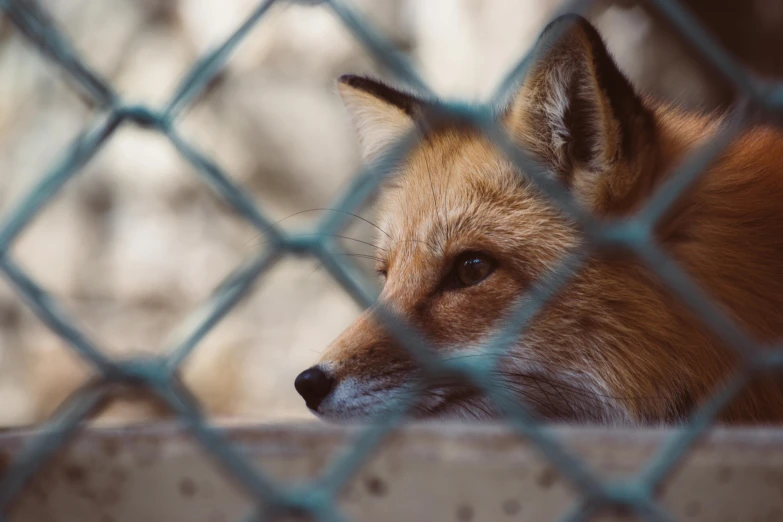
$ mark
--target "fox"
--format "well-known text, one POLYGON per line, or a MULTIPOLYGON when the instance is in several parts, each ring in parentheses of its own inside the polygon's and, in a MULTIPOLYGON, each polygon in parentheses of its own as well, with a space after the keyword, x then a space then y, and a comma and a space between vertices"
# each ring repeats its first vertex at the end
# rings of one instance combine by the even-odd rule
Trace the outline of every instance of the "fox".
MULTIPOLYGON (((715 413, 715 422, 726 424, 773 424, 783 419, 783 380, 760 369, 718 335, 657 276, 650 266, 627 248, 590 243, 581 224, 550 199, 495 142, 469 121, 432 116, 433 99, 368 76, 345 74, 336 83, 365 163, 377 162, 408 134, 418 139, 380 186, 377 205, 376 265, 381 287, 377 301, 327 347, 313 366, 296 376, 294 386, 313 415, 327 422, 362 422, 382 417, 413 383, 422 382, 422 391, 405 414, 415 419, 491 421, 509 413, 470 382, 430 378, 381 321, 378 306, 393 312, 410 324, 442 360, 482 357, 482 343, 501 330, 508 312, 566 255, 582 252, 586 261, 517 334, 490 374, 496 385, 538 419, 546 422, 641 426, 682 424, 730 381, 749 371, 748 382, 715 413)), ((717 137, 731 118, 733 109, 714 113, 694 112, 641 92, 624 76, 596 28, 582 16, 570 14, 553 19, 539 34, 526 75, 494 110, 495 120, 515 146, 529 153, 578 205, 603 223, 635 216, 690 155, 717 137)), ((650 232, 651 238, 752 341, 751 353, 767 354, 783 329, 783 133, 759 119, 744 127, 663 214, 650 232)))

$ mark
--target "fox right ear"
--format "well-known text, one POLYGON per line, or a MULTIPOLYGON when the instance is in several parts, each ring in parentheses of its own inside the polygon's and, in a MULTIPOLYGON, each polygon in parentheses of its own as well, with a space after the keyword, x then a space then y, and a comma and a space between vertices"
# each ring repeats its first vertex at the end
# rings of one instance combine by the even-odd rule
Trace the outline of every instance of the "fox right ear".
POLYGON ((364 161, 371 161, 393 144, 415 128, 415 117, 421 110, 421 102, 414 96, 392 88, 378 81, 356 75, 343 75, 338 80, 338 90, 346 107, 358 137, 364 161))
POLYGON ((545 28, 534 49, 534 60, 523 83, 517 92, 508 113, 509 123, 517 138, 524 142, 560 176, 566 185, 575 189, 579 197, 589 202, 594 208, 607 206, 607 202, 620 200, 637 185, 637 173, 646 166, 646 155, 654 136, 654 119, 631 84, 618 68, 597 31, 586 19, 575 15, 565 15, 556 19, 545 28))

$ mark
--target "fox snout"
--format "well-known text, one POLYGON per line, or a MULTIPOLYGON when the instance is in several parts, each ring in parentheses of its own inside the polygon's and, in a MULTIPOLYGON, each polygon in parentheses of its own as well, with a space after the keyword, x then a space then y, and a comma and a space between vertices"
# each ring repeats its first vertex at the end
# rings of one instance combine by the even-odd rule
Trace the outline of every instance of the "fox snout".
POLYGON ((318 362, 298 375, 294 383, 295 388, 311 412, 324 419, 335 421, 365 419, 379 412, 389 400, 397 397, 400 389, 417 374, 412 359, 406 351, 398 346, 374 318, 373 310, 369 310, 329 345, 318 362))
POLYGON ((310 410, 317 411, 320 404, 327 397, 334 385, 335 380, 326 372, 317 366, 314 366, 299 374, 295 380, 295 388, 305 401, 306 405, 310 410))

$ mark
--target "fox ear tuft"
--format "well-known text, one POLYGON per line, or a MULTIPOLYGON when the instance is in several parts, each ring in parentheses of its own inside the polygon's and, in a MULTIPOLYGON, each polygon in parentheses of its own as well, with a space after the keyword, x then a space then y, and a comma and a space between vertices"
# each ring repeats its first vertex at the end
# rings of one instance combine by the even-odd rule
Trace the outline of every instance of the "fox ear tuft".
POLYGON ((630 83, 618 68, 597 31, 586 19, 576 15, 565 15, 556 19, 543 30, 534 50, 534 62, 526 78, 513 99, 507 114, 508 122, 515 136, 526 143, 570 186, 580 181, 571 178, 577 172, 597 174, 610 171, 620 162, 633 162, 639 148, 651 134, 652 117, 630 83))
POLYGON ((420 112, 422 103, 414 96, 388 86, 382 82, 361 76, 343 75, 338 80, 338 90, 346 107, 358 137, 364 161, 371 161, 393 144, 415 128, 415 117, 420 112))

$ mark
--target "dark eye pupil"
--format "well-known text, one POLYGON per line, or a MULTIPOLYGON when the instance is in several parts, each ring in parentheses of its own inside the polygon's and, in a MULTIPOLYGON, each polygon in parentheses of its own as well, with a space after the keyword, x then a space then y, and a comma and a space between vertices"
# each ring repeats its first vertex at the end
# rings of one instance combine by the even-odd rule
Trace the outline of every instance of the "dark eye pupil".
POLYGON ((487 275, 489 266, 483 259, 476 257, 472 257, 462 261, 459 267, 458 276, 461 283, 465 285, 473 284, 481 280, 487 275))

